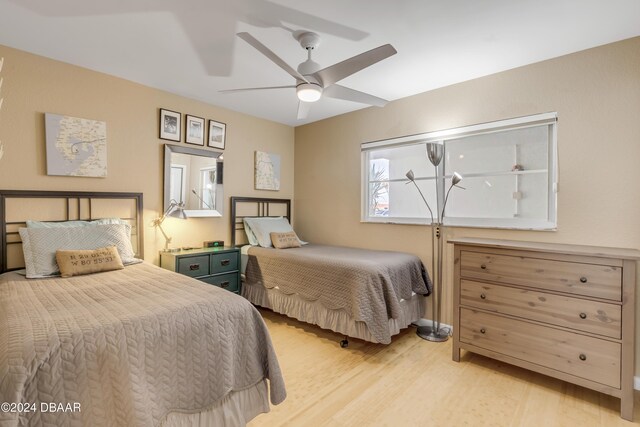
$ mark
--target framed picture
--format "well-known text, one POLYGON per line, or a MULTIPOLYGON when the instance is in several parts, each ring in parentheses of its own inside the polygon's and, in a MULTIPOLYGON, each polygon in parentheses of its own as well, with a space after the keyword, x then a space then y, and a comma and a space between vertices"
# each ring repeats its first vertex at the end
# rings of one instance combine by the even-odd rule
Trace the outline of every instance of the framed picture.
POLYGON ((180 142, 181 138, 181 113, 168 110, 164 109, 160 109, 159 132, 159 138, 162 139, 180 142))
POLYGON ((255 151, 255 190, 265 190, 278 191, 280 188, 280 155, 272 153, 268 153, 259 151, 255 151))
POLYGON ((186 116, 185 137, 185 142, 191 144, 204 146, 205 123, 205 119, 187 114, 186 116))
POLYGON ((209 132, 208 145, 209 147, 224 150, 225 148, 226 128, 226 124, 212 120, 209 120, 209 132))

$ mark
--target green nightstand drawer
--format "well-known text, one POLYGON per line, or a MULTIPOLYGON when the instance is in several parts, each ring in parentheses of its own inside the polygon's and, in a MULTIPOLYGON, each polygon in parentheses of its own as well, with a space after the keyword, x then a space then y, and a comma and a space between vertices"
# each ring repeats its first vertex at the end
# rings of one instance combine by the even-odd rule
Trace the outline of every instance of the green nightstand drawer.
POLYGON ((239 288, 238 277, 238 273, 232 273, 228 274, 224 274, 200 279, 206 283, 220 287, 229 291, 237 293, 239 288))
POLYGON ((231 252, 216 254, 211 254, 211 264, 210 268, 211 274, 215 274, 230 271, 238 271, 238 252, 236 251, 231 252))
POLYGON ((177 272, 186 275, 194 277, 204 276, 209 274, 209 255, 203 255, 199 256, 192 256, 179 258, 178 261, 177 272))

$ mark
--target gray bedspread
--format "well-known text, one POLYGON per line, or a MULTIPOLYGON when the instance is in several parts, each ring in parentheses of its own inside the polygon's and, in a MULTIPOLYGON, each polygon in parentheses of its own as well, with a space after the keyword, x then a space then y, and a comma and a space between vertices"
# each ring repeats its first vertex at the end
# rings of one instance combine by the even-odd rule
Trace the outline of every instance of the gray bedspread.
POLYGON ((309 244, 300 248, 280 249, 253 247, 248 250, 249 256, 245 273, 247 286, 259 285, 268 288, 277 288, 285 294, 295 294, 304 299, 311 301, 319 301, 328 309, 344 309, 357 321, 365 322, 371 333, 380 343, 391 343, 391 338, 388 326, 389 318, 398 319, 401 313, 400 300, 411 298, 413 292, 425 295, 430 293, 431 283, 422 263, 418 257, 406 253, 309 244))
POLYGON ((266 378, 270 379, 270 399, 273 404, 283 402, 286 394, 279 366, 263 319, 252 305, 237 295, 149 264, 128 266, 123 270, 69 278, 28 280, 14 273, 0 275, 0 402, 37 403, 37 411, 19 414, 0 412, 0 425, 111 426, 158 426, 169 411, 198 412, 211 406, 232 392, 249 388, 266 378), (40 411, 42 403, 72 404, 80 402, 81 412, 53 413, 40 411))

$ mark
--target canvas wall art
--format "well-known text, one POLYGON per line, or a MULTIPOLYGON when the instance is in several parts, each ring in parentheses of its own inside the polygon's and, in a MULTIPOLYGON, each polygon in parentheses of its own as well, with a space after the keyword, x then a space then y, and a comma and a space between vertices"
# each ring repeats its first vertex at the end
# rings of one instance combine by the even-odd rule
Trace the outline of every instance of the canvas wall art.
POLYGON ((61 115, 45 113, 45 122, 47 175, 91 177, 107 177, 107 145, 106 122, 61 115))
POLYGON ((255 154, 255 189, 260 190, 269 190, 276 191, 280 189, 280 165, 281 160, 280 155, 266 152, 256 151, 255 154))

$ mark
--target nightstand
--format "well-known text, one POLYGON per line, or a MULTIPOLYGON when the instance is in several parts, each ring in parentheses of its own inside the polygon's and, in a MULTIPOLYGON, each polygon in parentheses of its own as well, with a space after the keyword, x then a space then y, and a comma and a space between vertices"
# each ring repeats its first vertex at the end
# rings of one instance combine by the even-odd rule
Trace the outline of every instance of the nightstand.
POLYGON ((161 267, 182 274, 195 278, 209 284, 214 285, 235 293, 239 295, 241 286, 240 277, 240 252, 238 248, 225 247, 219 248, 203 248, 184 250, 177 252, 161 252, 161 267))

